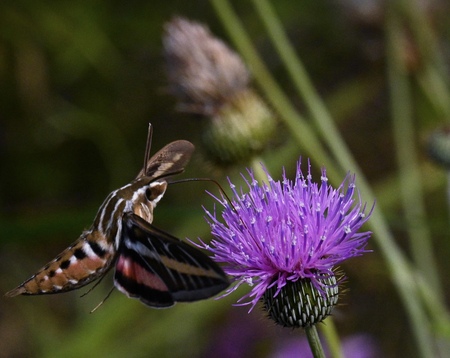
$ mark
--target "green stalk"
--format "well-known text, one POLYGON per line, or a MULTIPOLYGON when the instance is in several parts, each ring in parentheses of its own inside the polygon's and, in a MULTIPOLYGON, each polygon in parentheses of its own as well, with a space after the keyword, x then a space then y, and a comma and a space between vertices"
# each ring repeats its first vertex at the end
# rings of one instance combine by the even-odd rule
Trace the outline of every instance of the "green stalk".
MULTIPOLYGON (((410 130, 408 123, 404 124, 400 121, 409 120, 410 114, 403 112, 403 110, 410 110, 408 89, 406 79, 403 74, 399 73, 402 69, 398 68, 398 59, 395 47, 398 43, 394 37, 399 28, 393 15, 389 13, 386 26, 388 41, 388 75, 392 93, 391 95, 392 101, 392 115, 394 122, 394 135, 396 135, 398 150, 398 159, 400 166, 400 174, 402 182, 402 186, 409 185, 408 175, 417 175, 414 171, 415 162, 410 162, 408 158, 406 163, 401 164, 401 161, 406 159, 404 157, 413 154, 406 152, 408 146, 403 144, 401 139, 397 138, 402 136, 401 130, 410 130), (406 104, 406 108, 399 107, 406 104), (410 173, 411 169, 414 172, 410 173)), ((413 327, 416 333, 416 338, 423 357, 433 356, 433 347, 425 341, 432 338, 428 336, 423 338, 423 329, 419 329, 424 322, 419 316, 410 316, 411 321, 416 322, 413 327)), ((407 221, 414 220, 415 213, 405 207, 411 204, 406 197, 409 193, 405 192, 406 188, 402 188, 403 192, 402 198, 405 209, 405 213, 407 217, 407 221)), ((415 242, 413 249, 416 263, 420 255, 418 246, 415 242)), ((412 241, 420 240, 422 237, 417 237, 412 241)), ((425 271, 425 274, 430 275, 430 271, 425 271)), ((410 235, 416 235, 410 231, 410 235)))
POLYGON ((314 358, 325 358, 325 356, 315 325, 314 326, 308 327, 305 328, 305 332, 314 358))
POLYGON ((430 66, 426 66, 423 70, 417 73, 418 82, 424 94, 431 104, 436 112, 439 120, 449 124, 450 121, 450 92, 443 78, 446 75, 443 75, 434 68, 430 66))
POLYGON ((434 329, 437 333, 445 339, 440 342, 446 344, 448 348, 448 352, 450 352, 450 314, 446 311, 441 309, 441 303, 436 301, 436 296, 429 290, 428 285, 422 277, 418 277, 418 285, 422 288, 420 292, 423 297, 423 300, 430 315, 434 318, 433 323, 434 329))
POLYGON ((446 74, 447 72, 447 66, 439 48, 438 41, 427 17, 428 12, 423 10, 418 4, 418 0, 398 0, 398 9, 406 20, 408 24, 408 28, 414 36, 413 40, 418 47, 419 53, 420 67, 417 73, 418 80, 425 94, 438 113, 439 119, 448 122, 450 121, 450 92, 449 85, 446 74))
POLYGON ((388 78, 391 91, 391 115, 393 122, 393 131, 396 147, 397 160, 399 168, 400 191, 408 234, 414 263, 422 273, 424 277, 428 282, 431 289, 438 298, 443 297, 442 288, 439 281, 439 277, 432 248, 431 235, 427 224, 424 203, 421 178, 416 151, 413 117, 413 109, 410 86, 401 51, 404 40, 402 30, 393 12, 388 18, 387 31, 387 40, 388 78))
POLYGON ((319 327, 321 331, 325 337, 327 342, 331 357, 336 358, 344 358, 339 337, 337 333, 337 329, 331 316, 329 316, 319 327))
MULTIPOLYGON (((425 10, 419 5, 420 1, 418 0, 396 0, 395 5, 396 9, 403 18, 407 20, 408 25, 408 30, 412 33, 420 50, 420 54, 424 59, 424 66, 431 66, 441 73, 446 73, 447 69, 446 61, 439 51, 438 41, 427 17, 429 12, 425 10)), ((394 10, 394 6, 391 6, 390 10, 394 10)), ((445 76, 440 78, 445 81, 445 76)))

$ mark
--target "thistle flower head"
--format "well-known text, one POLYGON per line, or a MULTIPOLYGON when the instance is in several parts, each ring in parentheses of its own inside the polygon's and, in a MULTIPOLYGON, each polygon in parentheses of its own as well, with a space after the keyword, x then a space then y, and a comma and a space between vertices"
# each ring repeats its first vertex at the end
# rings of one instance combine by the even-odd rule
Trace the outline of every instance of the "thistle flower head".
POLYGON ((215 260, 225 264, 224 270, 236 279, 237 284, 226 292, 230 293, 243 283, 251 285, 253 290, 239 300, 243 304, 251 304, 251 310, 262 297, 268 313, 276 322, 286 326, 307 326, 312 325, 325 318, 337 302, 339 278, 336 278, 334 270, 338 264, 349 258, 360 255, 367 251, 365 247, 371 232, 357 232, 368 219, 371 213, 365 214, 366 206, 358 195, 356 200, 355 176, 347 175, 342 184, 335 190, 329 183, 323 168, 320 184, 313 182, 309 165, 307 177, 303 175, 299 161, 295 179, 290 181, 284 172, 282 181, 274 181, 267 173, 267 183, 259 183, 250 170, 248 178, 244 178, 249 189, 238 191, 232 183, 233 198, 231 203, 224 199, 217 199, 223 207, 222 220, 215 213, 205 212, 214 237, 210 245, 205 245, 213 254, 215 260))

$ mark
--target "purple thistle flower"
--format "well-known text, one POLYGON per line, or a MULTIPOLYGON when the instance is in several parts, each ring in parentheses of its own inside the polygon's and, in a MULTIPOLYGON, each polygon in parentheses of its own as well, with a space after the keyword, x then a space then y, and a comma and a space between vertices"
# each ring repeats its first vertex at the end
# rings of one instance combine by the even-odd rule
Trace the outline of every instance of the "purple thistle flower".
MULTIPOLYGON (((355 190, 355 176, 347 175, 341 185, 335 190, 329 183, 323 168, 320 185, 312 181, 310 164, 308 167, 308 175, 304 177, 299 160, 295 180, 289 180, 283 170, 283 181, 274 181, 265 170, 269 182, 261 184, 255 179, 252 171, 248 170, 250 180, 243 176, 248 188, 248 192, 238 192, 230 180, 233 196, 231 205, 222 195, 222 200, 215 198, 223 206, 222 221, 205 209, 214 238, 209 246, 203 243, 203 247, 211 251, 215 260, 225 264, 224 271, 234 277, 237 284, 226 291, 226 295, 237 289, 241 284, 246 283, 253 287, 251 291, 243 297, 238 302, 251 298, 241 305, 250 304, 252 309, 260 299, 264 299, 267 308, 273 309, 272 302, 267 303, 267 292, 271 299, 276 298, 285 287, 293 283, 306 283, 310 286, 290 288, 296 292, 301 290, 307 296, 306 301, 319 304, 319 312, 311 312, 302 307, 299 313, 308 316, 312 314, 323 319, 331 312, 331 307, 323 310, 323 306, 330 302, 323 301, 321 296, 330 296, 332 307, 337 301, 337 286, 340 279, 336 280, 334 270, 336 266, 346 259, 363 254, 371 232, 357 232, 368 219, 373 209, 366 215, 366 205, 362 203, 358 192, 356 204, 354 198, 355 190)), ((282 297, 286 305, 303 305, 301 297, 290 298, 282 297)), ((285 325, 291 325, 284 317, 281 323, 285 325)), ((317 323, 306 318, 306 325, 317 323)))

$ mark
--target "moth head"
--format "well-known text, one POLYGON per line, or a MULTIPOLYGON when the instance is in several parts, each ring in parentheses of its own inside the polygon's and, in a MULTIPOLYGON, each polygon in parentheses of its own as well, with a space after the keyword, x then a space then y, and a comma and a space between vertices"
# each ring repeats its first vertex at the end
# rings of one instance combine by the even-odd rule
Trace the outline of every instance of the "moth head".
POLYGON ((157 204, 163 196, 167 188, 167 182, 163 180, 153 181, 148 184, 144 186, 138 191, 136 196, 133 201, 133 206, 132 210, 135 214, 139 216, 148 222, 151 223, 153 219, 153 211, 157 204))

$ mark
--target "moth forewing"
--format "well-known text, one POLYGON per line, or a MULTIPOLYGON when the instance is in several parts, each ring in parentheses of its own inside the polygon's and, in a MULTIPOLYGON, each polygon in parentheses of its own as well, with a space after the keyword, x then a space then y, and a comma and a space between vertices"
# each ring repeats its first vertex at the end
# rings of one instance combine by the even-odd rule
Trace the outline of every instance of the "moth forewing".
POLYGON ((195 149, 193 144, 184 140, 179 140, 170 143, 161 149, 148 160, 144 168, 138 174, 137 178, 145 176, 156 178, 173 175, 183 172, 185 167, 188 163, 195 149))

